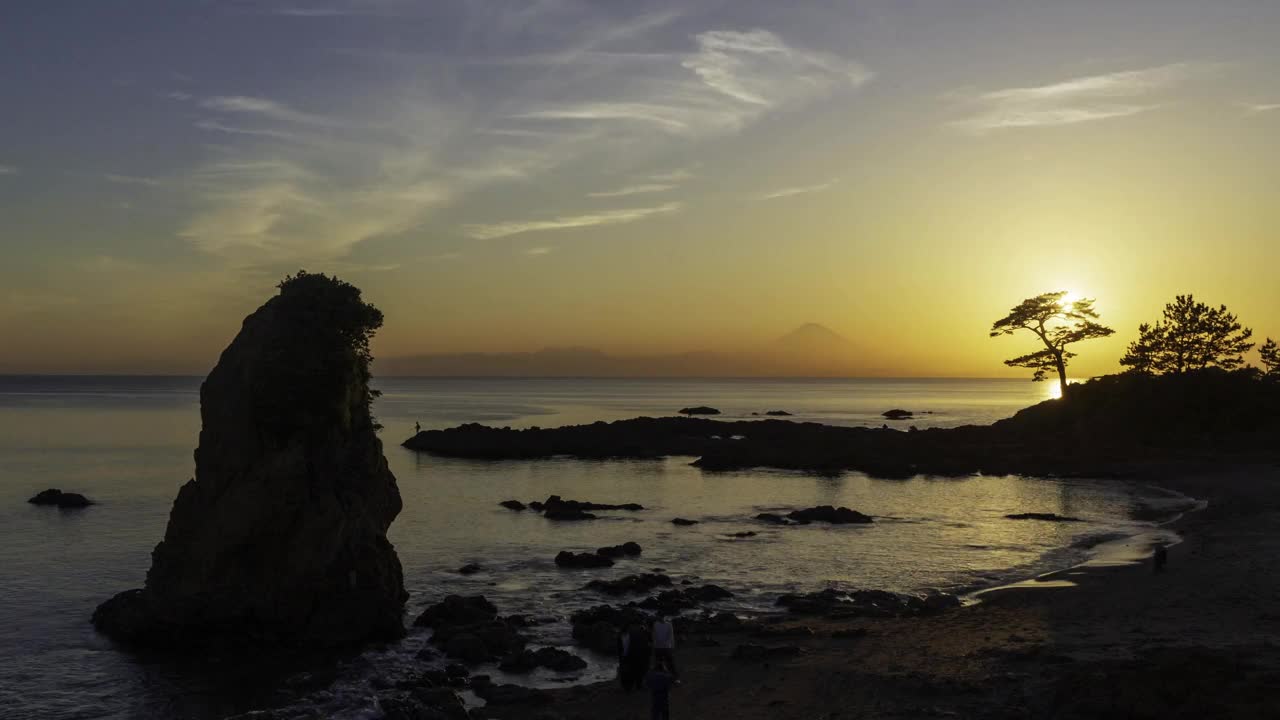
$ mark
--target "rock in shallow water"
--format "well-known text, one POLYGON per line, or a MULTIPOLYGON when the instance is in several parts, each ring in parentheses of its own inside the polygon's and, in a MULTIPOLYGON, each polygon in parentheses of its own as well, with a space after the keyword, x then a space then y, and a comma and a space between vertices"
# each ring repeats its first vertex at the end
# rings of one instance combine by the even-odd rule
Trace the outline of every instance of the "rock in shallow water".
POLYGON ((201 428, 194 478, 179 489, 162 543, 155 548, 144 588, 121 593, 97 608, 92 621, 100 631, 126 643, 181 649, 223 646, 339 647, 402 636, 405 593, 400 563, 386 533, 401 508, 401 498, 382 451, 370 409, 368 338, 383 320, 380 311, 362 301, 358 288, 324 276, 301 273, 282 282, 279 294, 249 316, 201 387, 201 428))
POLYGON ((83 495, 78 493, 70 493, 51 488, 40 492, 28 500, 29 503, 39 505, 51 505, 63 508, 80 508, 95 504, 83 495))

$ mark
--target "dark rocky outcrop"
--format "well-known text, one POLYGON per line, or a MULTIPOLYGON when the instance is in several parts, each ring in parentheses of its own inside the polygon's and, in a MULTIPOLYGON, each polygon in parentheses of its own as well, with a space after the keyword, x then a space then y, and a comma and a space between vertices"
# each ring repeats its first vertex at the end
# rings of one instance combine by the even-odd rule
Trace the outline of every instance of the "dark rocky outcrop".
POLYGON ((1015 520, 1034 520, 1056 522, 1084 522, 1084 519, 1067 516, 1063 516, 1052 513, 1029 512, 1027 513, 1007 514, 1004 518, 1015 520))
POLYGON ((611 567, 614 563, 611 558, 594 553, 576 553, 569 551, 561 551, 555 558, 555 564, 559 567, 565 568, 588 569, 611 567))
POLYGON ((896 408, 883 412, 882 416, 888 419, 895 420, 909 419, 914 417, 914 413, 911 411, 896 408))
POLYGON ((587 663, 581 658, 571 653, 561 649, 552 647, 543 647, 536 650, 525 649, 502 660, 498 667, 505 672, 524 673, 531 672, 540 666, 556 672, 571 672, 587 668, 587 663))
POLYGON ((446 656, 469 663, 481 663, 509 656, 523 650, 527 640, 518 630, 526 624, 517 616, 505 618, 498 615, 497 608, 482 595, 466 596, 451 595, 428 607, 415 621, 415 625, 433 628, 431 642, 442 648, 446 656))
POLYGON ((696 466, 708 472, 766 467, 829 473, 853 470, 889 480, 919 475, 964 476, 976 473, 1069 476, 1128 476, 1170 461, 1216 464, 1234 456, 1251 462, 1280 460, 1276 437, 1280 430, 1280 383, 1261 381, 1248 372, 1207 371, 1157 377, 1109 376, 1070 386, 1067 398, 1042 402, 994 425, 923 429, 915 432, 768 419, 725 421, 691 417, 644 418, 549 429, 510 430, 473 425, 422 432, 405 442, 407 448, 450 456, 478 458, 539 458, 566 455, 584 458, 653 458, 677 455, 697 456, 696 466))
POLYGON ((652 615, 634 606, 614 607, 605 604, 573 613, 570 618, 572 629, 572 636, 577 644, 602 653, 615 653, 618 633, 624 628, 632 624, 644 624, 652 620, 652 615))
POLYGON ((403 632, 404 589, 400 564, 386 531, 401 509, 401 498, 382 451, 370 405, 368 340, 383 320, 380 311, 362 301, 358 288, 324 276, 300 273, 280 284, 280 293, 249 316, 200 389, 202 429, 195 454, 196 476, 179 490, 162 543, 155 548, 144 588, 120 594, 98 607, 92 619, 98 630, 126 643, 187 649, 212 645, 334 647, 399 637, 403 632))
POLYGON ((678 411, 680 414, 688 416, 697 415, 717 415, 721 414, 720 410, 707 406, 695 406, 693 407, 687 407, 683 408, 678 411))
POLYGON ((51 488, 40 492, 28 500, 29 503, 40 505, 50 505, 62 508, 82 508, 95 504, 82 494, 66 492, 51 488))
POLYGON ((727 599, 733 597, 733 593, 717 585, 709 584, 697 587, 693 586, 664 591, 639 603, 638 607, 654 611, 658 614, 668 616, 677 614, 684 610, 692 609, 703 603, 727 599))
POLYGON ((864 524, 874 522, 871 517, 843 506, 838 508, 828 505, 824 505, 790 512, 786 517, 798 523, 823 522, 834 524, 864 524))
POLYGON ((771 410, 764 413, 766 416, 779 417, 789 417, 793 415, 793 414, 787 411, 781 410, 771 410))
POLYGON ((439 602, 432 605, 425 609, 414 622, 415 626, 440 627, 454 625, 467 625, 491 621, 497 617, 497 608, 482 595, 467 596, 449 595, 439 602))
POLYGON ((769 513, 761 513, 756 516, 756 519, 770 524, 782 525, 789 524, 789 521, 783 516, 773 513, 769 513))
POLYGON ((671 520, 671 523, 678 526, 690 526, 698 524, 699 521, 677 517, 671 520))
POLYGON ((730 534, 731 537, 742 538, 754 537, 758 534, 753 531, 741 531, 730 534))
POLYGON ((484 569, 479 564, 473 563, 469 563, 459 568, 457 572, 462 575, 471 575, 482 571, 484 569))
POLYGON ((611 580, 591 580, 583 588, 614 596, 646 593, 658 587, 669 587, 673 584, 671 578, 665 574, 655 573, 646 573, 637 575, 629 575, 619 579, 611 580))
POLYGON ((596 550, 596 554, 600 556, 612 559, 618 558, 626 556, 632 557, 639 556, 642 552, 642 548, 637 542, 629 541, 620 545, 601 547, 596 550))
POLYGON ((514 511, 522 511, 526 509, 526 505, 520 501, 512 499, 513 500, 506 500, 499 503, 501 506, 514 511))

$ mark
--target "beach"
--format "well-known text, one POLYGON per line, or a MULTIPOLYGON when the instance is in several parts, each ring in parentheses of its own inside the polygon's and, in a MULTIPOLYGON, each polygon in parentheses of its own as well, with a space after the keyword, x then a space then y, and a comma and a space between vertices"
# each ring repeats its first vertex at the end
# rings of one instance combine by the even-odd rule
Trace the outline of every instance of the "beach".
MULTIPOLYGON (((1231 470, 1160 473, 1161 485, 1207 501, 1205 509, 1186 514, 1173 524, 1183 541, 1169 548, 1167 571, 1156 574, 1148 561, 1132 565, 1080 567, 1052 574, 1047 580, 1070 581, 1069 587, 1014 587, 982 594, 981 602, 932 617, 844 621, 791 618, 769 627, 768 636, 737 634, 682 638, 678 657, 683 683, 672 692, 673 717, 688 718, 1152 718, 1271 718, 1280 704, 1280 650, 1275 643, 1280 617, 1273 600, 1280 596, 1280 576, 1269 566, 1280 547, 1280 503, 1275 492, 1280 466, 1258 465, 1231 470), (798 648, 798 654, 764 661, 733 659, 734 649, 743 644, 798 648), (833 638, 855 629, 865 629, 863 637, 833 638)), ((554 691, 547 718, 648 718, 648 699, 643 692, 626 696, 613 682, 554 691)), ((529 707, 485 709, 484 717, 513 718, 537 716, 529 707)))

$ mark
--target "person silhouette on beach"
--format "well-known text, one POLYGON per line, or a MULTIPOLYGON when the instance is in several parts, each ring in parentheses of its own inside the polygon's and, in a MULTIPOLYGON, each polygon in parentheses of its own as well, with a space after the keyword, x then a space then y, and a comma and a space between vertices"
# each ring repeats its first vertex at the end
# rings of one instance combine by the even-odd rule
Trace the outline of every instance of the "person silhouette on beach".
POLYGON ((651 648, 648 634, 643 627, 636 623, 631 623, 623 629, 618 638, 619 669, 618 674, 623 690, 627 692, 640 688, 648 671, 651 648))
POLYGON ((676 682, 673 669, 668 666, 663 660, 658 660, 645 678, 645 683, 651 691, 651 720, 670 720, 670 690, 676 682))
POLYGON ((421 432, 421 427, 420 422, 415 422, 415 434, 417 434, 421 432))
POLYGON ((669 672, 674 676, 678 675, 674 659, 675 639, 674 627, 669 616, 662 616, 653 623, 652 634, 652 642, 655 664, 660 663, 664 664, 669 672))

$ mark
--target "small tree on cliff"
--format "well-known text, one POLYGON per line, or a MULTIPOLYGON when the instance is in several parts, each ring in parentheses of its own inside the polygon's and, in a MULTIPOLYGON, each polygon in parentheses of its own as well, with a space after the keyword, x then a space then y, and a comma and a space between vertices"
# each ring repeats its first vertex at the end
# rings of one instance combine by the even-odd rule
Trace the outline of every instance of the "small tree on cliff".
POLYGON ((1067 391, 1067 364, 1076 354, 1066 349, 1069 345, 1086 340, 1107 337, 1115 331, 1096 322, 1099 316, 1093 308, 1093 299, 1066 301, 1067 291, 1059 291, 1039 295, 1025 300, 992 325, 990 336, 1011 335, 1020 330, 1030 331, 1044 345, 1043 349, 1004 361, 1007 366, 1034 369, 1033 380, 1043 381, 1049 372, 1056 371, 1064 399, 1067 391))
POLYGON ((1280 348, 1274 340, 1267 338, 1266 342, 1260 349, 1261 360, 1264 366, 1265 372, 1265 376, 1270 379, 1280 380, 1280 348))
POLYGON ((1214 308, 1197 301, 1191 294, 1178 296, 1164 307, 1162 322, 1140 325, 1138 339, 1131 343, 1120 363, 1137 373, 1152 375, 1179 374, 1211 367, 1233 370, 1244 366, 1244 356, 1253 346, 1251 329, 1243 327, 1225 305, 1214 308))

